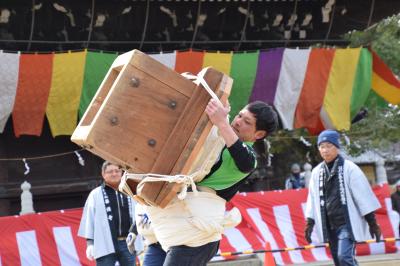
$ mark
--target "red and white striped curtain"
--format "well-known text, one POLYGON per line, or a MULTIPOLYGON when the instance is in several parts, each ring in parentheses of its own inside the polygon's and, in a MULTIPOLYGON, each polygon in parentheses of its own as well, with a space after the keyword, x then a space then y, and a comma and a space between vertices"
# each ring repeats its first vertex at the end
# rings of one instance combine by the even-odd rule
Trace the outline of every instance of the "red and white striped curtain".
MULTIPOLYGON (((82 209, 64 210, 21 216, 0 217, 0 266, 22 265, 26 266, 55 265, 95 265, 87 260, 85 254, 86 244, 84 239, 77 236, 82 209)), ((264 249, 267 240, 270 244, 272 249, 279 249, 287 247, 294 247, 307 245, 303 236, 305 223, 304 210, 307 193, 306 189, 295 190, 243 193, 236 195, 231 201, 228 207, 235 206, 240 209, 243 219, 242 223, 236 228, 226 230, 220 245, 220 252, 232 252, 264 249)), ((377 219, 381 227, 384 238, 399 237, 398 232, 399 216, 391 208, 390 193, 388 185, 374 187, 374 191, 383 207, 377 211, 377 219)), ((277 263, 283 265, 287 264, 329 260, 331 256, 327 248, 317 248, 309 250, 297 250, 273 254, 277 263)), ((392 242, 357 245, 357 255, 389 253, 397 252, 400 245, 396 242, 398 246, 392 242)))

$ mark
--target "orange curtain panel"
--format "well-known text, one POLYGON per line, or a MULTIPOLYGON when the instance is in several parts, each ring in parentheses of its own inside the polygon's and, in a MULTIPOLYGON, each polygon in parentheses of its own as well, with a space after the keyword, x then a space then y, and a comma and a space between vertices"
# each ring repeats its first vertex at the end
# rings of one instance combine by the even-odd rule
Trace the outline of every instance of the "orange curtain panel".
POLYGON ((51 79, 53 59, 54 54, 23 54, 20 58, 20 62, 19 66, 20 72, 18 80, 18 84, 16 98, 12 116, 15 136, 19 137, 21 135, 31 135, 40 136, 42 132, 43 124, 51 83, 51 79))
POLYGON ((323 129, 320 119, 320 113, 323 103, 330 71, 335 51, 334 49, 326 49, 316 48, 311 50, 307 67, 305 78, 302 89, 296 109, 295 118, 295 128, 307 128, 311 134, 316 134, 323 129))
POLYGON ((176 54, 175 71, 179 73, 181 73, 188 72, 196 75, 202 68, 203 64, 204 52, 200 51, 186 51, 182 52, 178 51, 176 54))

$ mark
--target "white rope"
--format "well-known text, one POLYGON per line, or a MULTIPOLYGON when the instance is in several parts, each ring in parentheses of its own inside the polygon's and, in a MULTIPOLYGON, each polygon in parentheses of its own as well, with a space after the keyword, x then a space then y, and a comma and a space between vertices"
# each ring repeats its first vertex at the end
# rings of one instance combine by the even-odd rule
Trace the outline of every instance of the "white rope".
POLYGON ((201 84, 204 88, 210 95, 213 99, 219 102, 220 102, 219 98, 209 86, 205 80, 204 77, 205 74, 209 68, 208 66, 207 68, 203 68, 198 74, 199 75, 194 75, 188 72, 185 72, 181 74, 181 75, 190 80, 191 80, 197 85, 201 84))
POLYGON ((184 184, 184 185, 181 190, 177 195, 180 200, 182 200, 186 197, 187 193, 187 188, 190 186, 193 192, 197 195, 198 191, 195 183, 193 179, 197 174, 197 172, 190 175, 163 175, 150 173, 146 174, 142 174, 126 173, 124 174, 124 178, 127 179, 131 178, 134 179, 141 179, 143 180, 139 183, 150 182, 154 182, 165 181, 171 183, 175 183, 184 184))

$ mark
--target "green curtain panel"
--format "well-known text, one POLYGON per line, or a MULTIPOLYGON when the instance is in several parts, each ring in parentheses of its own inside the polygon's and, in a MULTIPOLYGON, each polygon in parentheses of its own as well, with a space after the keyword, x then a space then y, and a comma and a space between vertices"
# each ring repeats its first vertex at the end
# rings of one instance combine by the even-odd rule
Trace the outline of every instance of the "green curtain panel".
POLYGON ((350 119, 353 119, 358 112, 362 106, 364 106, 369 94, 371 89, 372 73, 372 56, 368 49, 363 48, 360 53, 359 62, 357 68, 353 86, 350 107, 350 112, 351 116, 350 119))
POLYGON ((247 104, 252 90, 256 74, 259 54, 259 52, 253 52, 249 53, 241 53, 233 54, 230 75, 234 79, 232 90, 229 99, 231 107, 231 119, 247 104))
POLYGON ((84 77, 81 97, 79 107, 79 118, 83 118, 82 117, 100 85, 107 73, 113 62, 118 55, 116 54, 104 53, 92 52, 88 52, 86 57, 84 77))

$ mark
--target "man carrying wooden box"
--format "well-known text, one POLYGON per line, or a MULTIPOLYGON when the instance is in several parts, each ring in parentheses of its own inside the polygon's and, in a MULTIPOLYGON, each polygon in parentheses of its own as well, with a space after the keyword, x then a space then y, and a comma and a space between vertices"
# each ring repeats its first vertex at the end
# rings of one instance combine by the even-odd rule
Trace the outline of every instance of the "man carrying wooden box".
POLYGON ((232 78, 212 68, 206 68, 198 74, 193 82, 179 74, 139 51, 135 50, 117 57, 71 138, 76 143, 105 159, 113 162, 132 173, 125 175, 119 189, 146 205, 145 210, 149 217, 157 239, 167 254, 164 265, 204 265, 215 255, 224 227, 239 224, 241 217, 237 208, 225 214, 225 203, 232 198, 248 175, 256 167, 256 156, 250 144, 261 140, 277 128, 277 115, 271 106, 261 102, 250 103, 235 118, 230 125, 228 121, 229 108, 224 106, 221 102, 226 103, 232 84, 232 78), (216 136, 216 141, 208 142, 213 132, 216 136))
POLYGON ((225 205, 237 192, 240 186, 246 179, 248 175, 256 166, 256 155, 250 144, 262 140, 277 128, 277 115, 272 107, 262 102, 253 102, 248 105, 236 116, 231 124, 228 123, 227 117, 229 110, 218 101, 212 99, 208 104, 205 111, 213 124, 217 127, 226 145, 221 152, 218 160, 213 166, 209 174, 201 181, 196 183, 198 192, 188 192, 184 200, 175 199, 163 209, 149 206, 146 209, 151 221, 156 237, 167 252, 163 266, 206 265, 217 252, 224 228, 234 226, 240 223, 240 214, 236 210, 226 213, 225 205))

